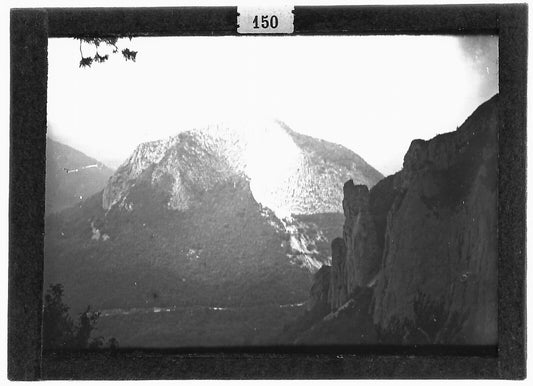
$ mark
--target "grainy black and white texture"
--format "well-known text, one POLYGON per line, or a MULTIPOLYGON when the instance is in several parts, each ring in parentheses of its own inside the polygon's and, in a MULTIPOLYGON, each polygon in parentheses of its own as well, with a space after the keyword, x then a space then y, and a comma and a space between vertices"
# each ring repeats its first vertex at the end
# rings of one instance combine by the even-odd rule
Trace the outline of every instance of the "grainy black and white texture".
POLYGON ((15 380, 60 379, 70 378, 85 379, 258 378, 489 378, 520 379, 525 377, 525 180, 527 10, 525 5, 503 6, 355 7, 295 7, 295 34, 477 34, 498 34, 500 51, 498 234, 498 347, 427 347, 423 348, 371 347, 256 348, 184 351, 176 350, 124 350, 112 353, 85 351, 41 355, 41 321, 43 266, 44 200, 45 181, 47 41, 49 37, 128 35, 139 36, 203 35, 236 35, 236 8, 116 9, 83 9, 13 10, 11 18, 11 136, 9 318, 8 346, 9 354, 9 378, 15 380))

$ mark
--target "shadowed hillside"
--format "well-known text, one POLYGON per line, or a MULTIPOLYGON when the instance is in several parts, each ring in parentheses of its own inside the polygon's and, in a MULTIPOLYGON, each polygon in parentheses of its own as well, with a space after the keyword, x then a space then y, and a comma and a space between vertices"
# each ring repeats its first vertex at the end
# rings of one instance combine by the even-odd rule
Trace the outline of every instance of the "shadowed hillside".
POLYGON ((68 146, 47 138, 46 159, 46 181, 45 210, 47 214, 59 211, 77 204, 101 190, 107 183, 109 178, 113 174, 113 170, 107 167, 100 162, 68 146))

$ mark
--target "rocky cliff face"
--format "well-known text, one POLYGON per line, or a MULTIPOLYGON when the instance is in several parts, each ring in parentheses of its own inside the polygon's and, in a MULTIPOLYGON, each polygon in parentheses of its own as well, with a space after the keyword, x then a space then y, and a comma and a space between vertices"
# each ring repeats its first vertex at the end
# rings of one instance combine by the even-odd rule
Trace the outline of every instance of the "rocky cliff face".
POLYGON ((168 149, 174 144, 175 140, 170 139, 168 140, 161 140, 140 144, 128 159, 115 173, 110 179, 104 189, 102 200, 102 205, 105 210, 109 210, 114 205, 118 203, 123 197, 123 193, 127 191, 132 185, 134 180, 139 177, 144 170, 151 166, 160 162, 168 149))
POLYGON ((496 96, 477 109, 456 132, 441 135, 429 141, 414 140, 405 157, 403 170, 395 179, 395 188, 398 194, 388 215, 382 275, 377 284, 375 295, 374 321, 379 326, 388 327, 394 318, 416 321, 421 298, 426 298, 426 303, 441 304, 444 309, 441 319, 434 322, 445 328, 451 327, 455 314, 461 321, 460 326, 453 326, 458 331, 446 339, 452 342, 464 342, 480 344, 495 344, 497 337, 497 155, 498 100, 496 96))
POLYGON ((344 195, 343 204, 345 219, 342 238, 335 239, 332 244, 332 276, 328 298, 332 311, 344 304, 358 287, 367 287, 373 283, 381 264, 381 250, 378 244, 376 228, 369 204, 370 193, 366 185, 355 185, 350 179, 344 186, 344 195))
POLYGON ((348 278, 347 285, 347 290, 350 294, 355 288, 367 286, 372 282, 376 275, 381 263, 381 255, 377 243, 377 235, 369 207, 369 198, 370 194, 367 186, 363 185, 354 185, 352 180, 344 184, 344 196, 343 205, 345 217, 345 221, 343 233, 343 237, 347 247, 347 265, 346 269, 348 278))
MULTIPOLYGON (((414 140, 405 157, 403 168, 400 172, 381 181, 370 190, 349 181, 345 184, 343 205, 345 218, 343 237, 335 239, 332 244, 332 266, 330 270, 330 285, 327 290, 320 284, 326 282, 323 271, 313 286, 313 298, 322 300, 326 295, 333 314, 316 322, 323 331, 333 331, 326 319, 355 303, 354 295, 366 287, 373 288, 373 302, 367 313, 355 313, 361 325, 352 324, 353 329, 366 328, 358 332, 374 337, 374 343, 397 344, 497 344, 497 157, 498 99, 496 95, 477 109, 457 131, 438 136, 428 141, 414 140), (317 294, 320 289, 326 293, 317 294)), ((303 334, 308 341, 322 340, 312 328, 303 334)))
POLYGON ((327 294, 328 304, 332 310, 336 309, 346 302, 349 294, 347 285, 348 277, 346 270, 346 261, 347 257, 346 250, 346 244, 343 238, 335 238, 331 244, 332 256, 332 260, 330 274, 329 287, 327 290, 327 294))
POLYGON ((329 301, 328 297, 330 285, 331 277, 331 267, 327 265, 323 265, 316 273, 314 276, 314 281, 310 291, 310 298, 307 309, 311 310, 318 307, 325 306, 329 309, 329 301))

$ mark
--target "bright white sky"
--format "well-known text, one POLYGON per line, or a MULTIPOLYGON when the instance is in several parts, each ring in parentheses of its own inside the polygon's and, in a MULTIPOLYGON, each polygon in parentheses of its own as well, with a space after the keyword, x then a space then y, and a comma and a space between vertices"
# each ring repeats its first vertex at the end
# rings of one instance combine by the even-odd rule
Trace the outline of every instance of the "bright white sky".
MULTIPOLYGON (((201 37, 137 38, 121 41, 119 46, 138 50, 137 62, 126 62, 120 54, 112 55, 108 62, 79 69, 79 43, 72 39, 49 39, 48 115, 50 136, 115 168, 126 159, 137 144, 174 135, 183 130, 240 117, 280 119, 299 132, 341 144, 353 150, 385 175, 398 171, 411 141, 416 138, 429 139, 439 133, 455 130, 480 104, 498 92, 498 58, 497 37, 399 36, 292 36, 288 37, 201 37)), ((95 54, 93 47, 83 46, 86 56, 95 54)))

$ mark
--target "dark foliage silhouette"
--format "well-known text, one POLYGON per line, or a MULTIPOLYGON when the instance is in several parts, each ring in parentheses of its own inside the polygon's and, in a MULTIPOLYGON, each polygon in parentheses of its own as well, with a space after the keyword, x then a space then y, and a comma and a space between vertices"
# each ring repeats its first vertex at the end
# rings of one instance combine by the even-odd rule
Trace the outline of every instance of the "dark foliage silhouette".
MULTIPOLYGON (((137 51, 130 50, 129 48, 119 49, 118 44, 118 37, 98 38, 90 38, 85 37, 81 38, 76 38, 79 42, 81 59, 78 67, 91 67, 92 64, 97 63, 105 63, 109 58, 109 54, 102 54, 99 50, 104 46, 111 47, 111 54, 115 54, 119 52, 119 50, 126 61, 136 61, 137 51), (83 51, 82 47, 82 43, 85 43, 94 46, 95 52, 95 56, 86 56, 83 51)), ((128 38, 131 42, 131 37, 128 38)))
MULTIPOLYGON (((83 312, 79 316, 77 323, 74 323, 69 313, 69 307, 63 303, 63 286, 60 284, 51 284, 45 295, 43 311, 43 328, 42 333, 44 349, 88 349, 103 348, 105 339, 101 336, 91 339, 92 332, 96 330, 96 325, 100 314, 97 312, 92 312, 90 306, 83 312)), ((110 338, 107 345, 111 348, 118 348, 118 341, 114 338, 110 338)))
POLYGON ((63 288, 61 284, 50 285, 50 286, 45 296, 43 314, 43 325, 42 339, 44 349, 55 348, 64 348, 71 347, 74 339, 74 324, 68 313, 69 307, 62 302, 63 288))
POLYGON ((395 316, 392 318, 387 327, 375 326, 379 342, 385 344, 411 344, 415 343, 424 344, 460 344, 463 340, 460 334, 467 317, 467 315, 449 309, 443 297, 436 299, 429 298, 430 296, 419 291, 415 297, 413 305, 414 311, 414 321, 406 318, 402 319, 395 316))
POLYGON ((118 349, 119 347, 119 343, 117 339, 113 337, 109 339, 107 343, 108 343, 108 347, 112 350, 118 349))
POLYGON ((460 343, 460 339, 459 334, 466 319, 466 315, 455 311, 451 311, 447 305, 444 298, 432 299, 424 293, 418 292, 414 302, 415 325, 417 326, 417 330, 425 337, 427 343, 434 344, 439 344, 460 343))
POLYGON ((378 325, 375 326, 377 337, 379 342, 383 344, 398 345, 404 344, 408 341, 409 337, 415 329, 414 323, 408 319, 401 319, 397 316, 393 316, 390 321, 388 326, 384 328, 378 325))
POLYGON ((98 337, 90 341, 91 332, 96 329, 96 324, 98 319, 100 315, 98 312, 91 312, 89 305, 84 313, 80 314, 76 332, 75 335, 75 347, 80 348, 100 348, 103 344, 103 337, 98 337))
POLYGON ((137 51, 133 51, 126 48, 126 49, 121 50, 122 54, 126 60, 131 60, 135 62, 136 60, 137 51))

